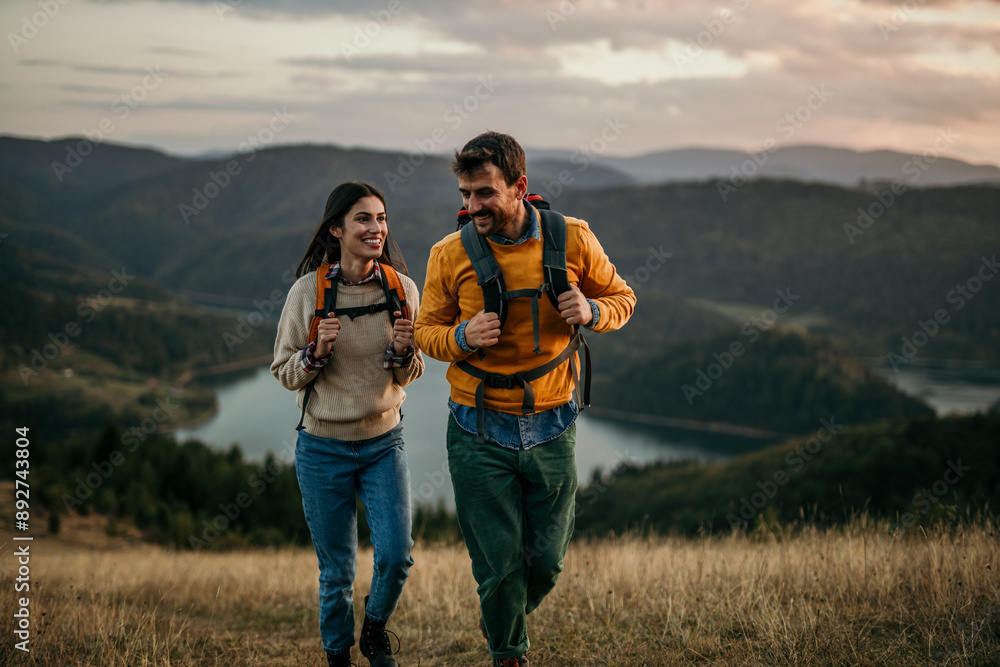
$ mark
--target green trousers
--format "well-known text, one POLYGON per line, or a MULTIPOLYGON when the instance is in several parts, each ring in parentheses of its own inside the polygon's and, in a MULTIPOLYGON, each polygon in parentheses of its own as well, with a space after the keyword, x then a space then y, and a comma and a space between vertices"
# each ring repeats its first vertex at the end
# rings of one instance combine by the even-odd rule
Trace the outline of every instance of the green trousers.
POLYGON ((500 659, 523 656, 529 648, 526 618, 553 588, 563 567, 563 559, 574 528, 577 481, 575 458, 576 424, 557 438, 528 449, 511 450, 492 443, 477 443, 474 435, 464 431, 450 415, 447 433, 448 456, 458 519, 471 559, 491 656, 500 659))

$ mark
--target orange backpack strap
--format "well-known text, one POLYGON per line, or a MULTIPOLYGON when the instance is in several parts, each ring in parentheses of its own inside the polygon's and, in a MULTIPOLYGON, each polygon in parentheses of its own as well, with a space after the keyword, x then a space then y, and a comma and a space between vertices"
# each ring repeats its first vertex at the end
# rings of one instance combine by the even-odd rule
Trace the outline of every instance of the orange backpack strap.
MULTIPOLYGON (((327 313, 334 312, 336 301, 336 282, 326 278, 330 268, 330 264, 325 264, 318 267, 316 271, 316 290, 314 315, 310 323, 309 332, 309 343, 316 342, 318 334, 318 327, 321 320, 327 317, 327 313)), ((300 417, 296 430, 300 431, 304 429, 304 419, 306 412, 306 407, 313 391, 318 375, 305 386, 305 393, 303 399, 300 417)))
POLYGON ((391 265, 379 263, 380 268, 383 281, 383 286, 386 293, 386 298, 387 308, 390 303, 389 311, 390 319, 393 323, 396 319, 392 314, 394 310, 400 310, 402 319, 411 319, 410 314, 410 310, 407 304, 405 290, 398 273, 391 265))
POLYGON ((336 299, 336 286, 326 277, 331 265, 325 264, 316 269, 316 288, 314 316, 311 321, 309 331, 309 343, 317 340, 318 327, 321 320, 327 317, 327 312, 332 312, 336 299))

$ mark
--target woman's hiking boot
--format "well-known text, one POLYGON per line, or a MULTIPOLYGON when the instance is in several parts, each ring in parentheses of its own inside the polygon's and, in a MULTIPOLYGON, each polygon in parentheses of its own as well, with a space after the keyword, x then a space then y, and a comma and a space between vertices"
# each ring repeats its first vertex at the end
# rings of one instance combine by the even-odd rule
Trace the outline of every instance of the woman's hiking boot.
MULTIPOLYGON (((393 653, 388 636, 389 632, 385 628, 385 623, 379 623, 374 621, 366 614, 360 638, 360 648, 362 655, 369 660, 371 667, 398 667, 398 663, 393 657, 393 653)), ((365 596, 365 606, 367 607, 368 596, 365 596)))

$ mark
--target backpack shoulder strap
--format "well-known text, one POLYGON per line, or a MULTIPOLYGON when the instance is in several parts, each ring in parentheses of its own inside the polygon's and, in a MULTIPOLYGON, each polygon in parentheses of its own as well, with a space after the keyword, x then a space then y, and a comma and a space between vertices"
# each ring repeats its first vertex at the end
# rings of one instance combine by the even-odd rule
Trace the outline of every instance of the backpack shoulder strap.
POLYGON ((501 329, 504 325, 507 308, 503 295, 506 290, 502 272, 489 246, 489 242, 476 231, 474 225, 467 224, 461 228, 461 237, 464 247, 477 274, 478 284, 482 289, 484 300, 484 311, 498 313, 501 329))
MULTIPOLYGON (((309 329, 309 343, 316 342, 318 333, 318 327, 321 320, 327 317, 327 313, 335 312, 336 304, 337 281, 327 278, 331 264, 323 264, 316 269, 315 310, 309 329)), ((304 388, 304 393, 300 417, 296 430, 300 431, 304 429, 304 420, 306 409, 318 377, 316 376, 304 388)))
POLYGON ((379 262, 382 279, 382 283, 386 296, 386 302, 390 320, 394 325, 396 318, 393 313, 398 310, 401 314, 402 319, 411 319, 406 297, 405 290, 397 270, 390 265, 379 262))
POLYGON ((309 331, 309 343, 317 340, 317 333, 320 320, 326 318, 328 312, 335 312, 337 285, 336 281, 332 281, 326 277, 330 267, 328 263, 316 268, 316 290, 314 315, 311 321, 309 331))
POLYGON ((567 243, 567 229, 565 217, 560 213, 546 209, 538 209, 540 218, 543 241, 543 265, 547 284, 552 287, 548 293, 554 304, 559 295, 571 289, 568 281, 566 249, 567 243))

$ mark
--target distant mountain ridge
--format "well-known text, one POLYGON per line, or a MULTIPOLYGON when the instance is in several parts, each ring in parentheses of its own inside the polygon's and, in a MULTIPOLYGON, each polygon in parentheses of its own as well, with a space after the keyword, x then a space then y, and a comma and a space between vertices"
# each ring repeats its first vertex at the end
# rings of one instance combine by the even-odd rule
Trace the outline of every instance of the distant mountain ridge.
POLYGON ((661 151, 630 157, 590 154, 584 151, 552 150, 526 150, 530 161, 546 162, 550 171, 557 162, 572 174, 584 174, 591 165, 618 172, 618 178, 630 178, 643 185, 712 179, 749 178, 771 178, 833 184, 852 188, 864 182, 879 182, 900 179, 910 187, 920 187, 988 183, 1000 183, 1000 167, 985 164, 979 165, 948 157, 945 151, 935 158, 935 149, 928 149, 928 157, 890 150, 859 151, 816 145, 775 147, 772 152, 762 151, 755 153, 724 149, 692 148, 661 151))
MULTIPOLYGON (((928 187, 970 184, 1000 184, 1000 166, 973 163, 948 156, 949 139, 943 134, 935 149, 933 141, 922 155, 889 149, 864 151, 821 145, 777 146, 770 151, 747 152, 738 150, 695 147, 658 151, 627 157, 598 153, 585 146, 575 150, 526 148, 529 182, 532 190, 546 191, 550 196, 568 188, 587 189, 722 179, 784 179, 852 187, 900 179, 909 187, 928 187)), ((149 148, 105 143, 103 167, 112 154, 118 166, 79 185, 99 188, 118 179, 128 180, 167 171, 183 164, 204 164, 243 158, 236 152, 216 149, 189 156, 169 155, 149 148)), ((25 156, 24 151, 37 151, 40 144, 48 161, 44 170, 30 169, 17 173, 14 181, 57 182, 51 166, 58 161, 64 164, 82 138, 66 138, 47 141, 0 135, 0 153, 5 159, 0 159, 0 178, 15 176, 3 167, 25 156)), ((394 162, 409 155, 406 150, 347 148, 331 144, 281 145, 272 146, 269 150, 306 148, 387 156, 394 162)), ((447 169, 452 155, 423 155, 425 159, 447 169)))

